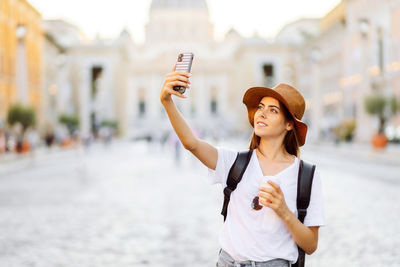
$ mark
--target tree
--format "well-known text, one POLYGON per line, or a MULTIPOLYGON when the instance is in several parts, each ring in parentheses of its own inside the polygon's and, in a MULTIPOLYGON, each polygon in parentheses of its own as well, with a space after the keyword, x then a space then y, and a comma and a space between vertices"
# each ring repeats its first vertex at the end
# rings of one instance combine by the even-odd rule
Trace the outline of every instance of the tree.
POLYGON ((345 119, 341 121, 339 125, 338 125, 333 129, 338 139, 349 142, 350 141, 352 141, 355 128, 356 128, 356 121, 353 119, 345 119))
POLYGON ((103 120, 101 124, 101 126, 106 127, 112 128, 116 130, 117 130, 118 126, 118 122, 113 120, 103 120))
POLYGON ((74 115, 65 114, 61 114, 59 117, 59 122, 65 125, 67 128, 70 135, 71 136, 72 136, 79 126, 79 118, 74 115))
POLYGON ((103 120, 101 124, 101 126, 109 129, 114 133, 116 133, 118 136, 119 129, 119 125, 117 121, 113 120, 103 120))
POLYGON ((379 126, 378 131, 379 135, 384 133, 385 126, 387 121, 399 110, 400 106, 394 97, 387 98, 379 94, 375 94, 377 95, 372 95, 365 98, 365 103, 364 101, 366 111, 371 115, 378 116, 379 122, 379 126))
POLYGON ((19 104, 16 104, 11 106, 8 112, 7 116, 7 120, 8 124, 12 126, 19 123, 22 127, 22 136, 23 136, 27 129, 30 127, 35 125, 36 121, 35 111, 30 107, 23 106, 19 104))

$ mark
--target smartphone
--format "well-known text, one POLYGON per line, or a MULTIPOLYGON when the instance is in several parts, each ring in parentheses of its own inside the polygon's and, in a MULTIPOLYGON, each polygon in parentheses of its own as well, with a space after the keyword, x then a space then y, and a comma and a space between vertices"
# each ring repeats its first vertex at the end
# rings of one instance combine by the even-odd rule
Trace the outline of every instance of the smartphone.
MULTIPOLYGON (((181 72, 185 72, 189 73, 191 69, 192 63, 194 57, 193 53, 189 52, 184 52, 186 53, 179 53, 177 61, 175 71, 181 72)), ((180 86, 174 86, 174 90, 182 94, 186 91, 186 87, 180 86)))

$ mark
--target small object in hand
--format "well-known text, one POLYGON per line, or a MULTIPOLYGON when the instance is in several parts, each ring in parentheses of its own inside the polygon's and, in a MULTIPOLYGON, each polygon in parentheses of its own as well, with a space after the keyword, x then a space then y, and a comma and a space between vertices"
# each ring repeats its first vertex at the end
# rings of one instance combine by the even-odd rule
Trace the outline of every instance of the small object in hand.
MULTIPOLYGON (((184 52, 186 53, 179 53, 177 61, 175 71, 179 72, 183 72, 190 73, 193 59, 194 56, 193 53, 189 52, 184 52)), ((182 86, 174 86, 173 89, 178 92, 182 94, 184 94, 186 90, 186 87, 182 86)))
POLYGON ((253 205, 251 205, 254 210, 258 210, 262 209, 263 205, 262 207, 259 203, 259 197, 257 196, 253 199, 252 204, 253 205))
MULTIPOLYGON (((272 188, 272 187, 268 182, 268 181, 272 181, 277 184, 279 185, 279 180, 277 178, 271 177, 267 180, 262 180, 260 184, 260 187, 263 188, 272 188)), ((253 200, 252 204, 252 208, 256 210, 259 210, 264 206, 259 203, 259 198, 257 195, 253 200)), ((267 203, 272 203, 272 201, 268 200, 267 199, 267 203)))

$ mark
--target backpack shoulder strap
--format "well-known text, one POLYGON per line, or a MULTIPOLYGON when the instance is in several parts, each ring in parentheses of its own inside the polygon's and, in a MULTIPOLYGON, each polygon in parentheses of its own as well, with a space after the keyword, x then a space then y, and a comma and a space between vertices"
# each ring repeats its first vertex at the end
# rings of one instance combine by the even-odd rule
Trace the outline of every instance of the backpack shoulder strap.
POLYGON ((236 189, 237 185, 241 180, 244 173, 248 165, 252 155, 253 150, 249 150, 247 151, 239 152, 233 164, 230 169, 227 179, 226 186, 223 191, 224 195, 224 200, 223 207, 221 213, 224 217, 224 221, 226 220, 228 204, 229 204, 230 198, 231 193, 236 189))
MULTIPOLYGON (((296 203, 297 207, 298 214, 298 218, 303 224, 306 215, 308 206, 309 206, 313 179, 316 166, 301 160, 300 163, 298 176, 297 197, 296 203)), ((297 267, 304 267, 305 261, 305 253, 299 246, 298 249, 299 254, 297 262, 292 266, 297 267)))
POLYGON ((307 213, 307 209, 309 205, 313 179, 315 170, 315 166, 302 160, 300 162, 298 177, 297 196, 296 202, 298 213, 298 217, 301 222, 304 223, 304 219, 307 213))

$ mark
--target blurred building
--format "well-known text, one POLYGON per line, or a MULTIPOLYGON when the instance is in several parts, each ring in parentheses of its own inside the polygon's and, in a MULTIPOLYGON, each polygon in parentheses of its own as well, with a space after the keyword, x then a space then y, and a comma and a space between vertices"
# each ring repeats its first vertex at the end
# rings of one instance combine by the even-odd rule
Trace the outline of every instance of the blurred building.
POLYGON ((26 105, 32 106, 35 110, 38 117, 39 126, 42 122, 41 117, 41 104, 42 98, 41 91, 42 51, 43 35, 41 27, 41 14, 25 0, 1 0, 0 3, 0 93, 0 125, 5 123, 6 115, 10 105, 17 102, 26 105))
POLYGON ((97 134, 103 122, 118 121, 122 129, 126 129, 126 118, 125 111, 126 95, 127 90, 126 86, 130 69, 126 66, 129 62, 130 57, 129 52, 133 44, 127 32, 123 31, 118 39, 112 40, 105 40, 98 38, 89 42, 76 26, 61 20, 44 20, 43 25, 46 34, 45 68, 44 91, 47 97, 46 109, 54 111, 46 114, 47 122, 53 126, 57 126, 59 114, 65 114, 77 116, 80 122, 80 132, 83 137, 87 137, 92 133, 97 134))
MULTIPOLYGON (((310 119, 310 138, 314 141, 318 141, 344 120, 354 120, 356 124, 355 140, 359 142, 368 142, 373 134, 377 131, 378 119, 368 115, 365 110, 364 101, 366 96, 378 91, 387 96, 395 95, 400 100, 400 85, 398 81, 400 73, 399 56, 400 50, 398 32, 400 27, 399 12, 400 1, 358 0, 344 0, 320 20, 318 33, 298 47, 297 68, 296 72, 298 78, 296 83, 300 89, 304 90, 308 100, 307 105, 311 115, 310 119)), ((397 127, 400 126, 399 118, 395 117, 389 123, 397 127)))
POLYGON ((127 106, 128 81, 132 62, 130 54, 132 49, 133 43, 129 35, 126 31, 122 31, 119 37, 113 40, 106 40, 98 39, 84 45, 77 45, 69 48, 69 72, 72 87, 76 93, 79 102, 77 104, 81 126, 81 131, 83 136, 87 136, 91 132, 97 135, 99 130, 104 122, 109 121, 117 121, 123 135, 126 131, 127 125, 126 104, 127 106))
MULTIPOLYGON (((390 34, 390 38, 392 43, 391 48, 391 59, 386 66, 386 69, 389 73, 389 80, 390 78, 392 88, 395 90, 395 95, 400 99, 400 1, 392 1, 391 5, 390 24, 391 31, 390 34)), ((397 124, 400 125, 400 117, 397 117, 397 124)))
MULTIPOLYGON (((222 42, 217 42, 214 37, 214 28, 209 19, 208 8, 204 0, 177 1, 167 0, 153 0, 150 8, 149 21, 146 27, 144 45, 135 46, 132 56, 132 74, 129 81, 128 112, 128 135, 134 135, 153 131, 158 132, 171 129, 159 99, 160 91, 166 75, 177 60, 178 53, 188 51, 194 52, 194 60, 192 68, 191 89, 187 90, 188 99, 183 100, 175 98, 176 103, 194 128, 201 129, 209 132, 216 131, 221 134, 236 131, 245 131, 249 129, 245 107, 242 103, 242 95, 248 87, 260 85, 272 86, 279 82, 294 83, 294 73, 293 56, 295 52, 293 45, 288 42, 277 43, 272 40, 266 40, 255 35, 250 38, 243 38, 233 28, 228 32, 222 42)), ((309 27, 304 27, 307 33, 309 27)))
POLYGON ((399 4, 398 1, 386 0, 387 1, 371 0, 344 1, 346 11, 345 54, 343 79, 342 77, 340 84, 344 91, 344 98, 349 100, 346 105, 346 115, 354 117, 357 123, 356 134, 357 141, 368 141, 372 135, 377 131, 377 119, 367 115, 364 108, 364 100, 365 96, 369 95, 374 91, 379 91, 388 96, 398 93, 400 89, 392 83, 392 75, 395 74, 390 67, 393 63, 398 62, 394 54, 400 49, 393 41, 391 37, 392 32, 400 25, 391 25, 392 15, 392 9, 399 4))
POLYGON ((81 132, 84 137, 98 127, 103 120, 117 120, 122 134, 130 136, 153 134, 157 135, 170 130, 169 122, 159 100, 160 91, 165 77, 177 59, 178 53, 191 50, 195 55, 193 67, 192 88, 186 93, 191 96, 186 101, 176 100, 178 106, 195 128, 214 132, 217 126, 225 125, 222 130, 220 126, 218 132, 249 129, 245 107, 242 103, 242 97, 245 90, 251 86, 260 85, 272 86, 279 81, 293 83, 294 73, 293 57, 296 47, 289 43, 278 43, 255 36, 251 38, 243 38, 233 29, 227 33, 224 42, 215 42, 213 27, 209 20, 208 9, 205 0, 177 1, 160 1, 154 0, 151 5, 144 44, 134 44, 126 30, 115 40, 106 40, 99 38, 90 42, 79 37, 79 31, 68 23, 59 21, 45 21, 46 45, 53 49, 46 49, 46 70, 44 90, 48 97, 48 107, 54 106, 57 113, 64 112, 78 114, 81 122, 81 132))
MULTIPOLYGON (((344 0, 322 18, 316 19, 302 19, 286 25, 274 39, 265 39, 256 35, 245 39, 234 29, 229 30, 222 41, 216 41, 205 0, 153 0, 150 7, 148 23, 145 30, 145 43, 135 44, 126 30, 113 40, 98 39, 87 41, 76 27, 61 21, 44 21, 46 36, 46 69, 44 88, 46 95, 47 108, 55 107, 56 112, 77 113, 81 122, 81 133, 85 136, 98 128, 102 121, 113 120, 118 121, 122 135, 139 136, 151 134, 160 134, 171 129, 158 97, 166 75, 170 71, 180 52, 191 51, 195 55, 192 70, 191 87, 186 94, 190 97, 183 100, 175 98, 177 105, 193 127, 211 132, 217 129, 219 133, 250 130, 242 97, 246 89, 252 86, 273 86, 280 82, 293 84, 305 95, 307 107, 304 119, 309 126, 308 141, 314 142, 330 137, 331 130, 344 120, 355 120, 357 125, 356 141, 366 142, 377 129, 377 120, 367 115, 364 108, 364 97, 375 90, 400 97, 400 5, 398 0, 344 0)), ((399 117, 389 122, 393 125, 400 125, 399 117)))
POLYGON ((62 20, 43 20, 42 27, 44 32, 43 75, 42 89, 43 95, 43 119, 45 122, 45 126, 42 130, 48 133, 55 132, 58 138, 62 138, 67 135, 66 129, 61 129, 59 122, 59 118, 61 114, 78 116, 79 90, 77 88, 73 89, 72 85, 74 80, 69 71, 70 67, 68 49, 74 45, 79 45, 85 42, 86 40, 82 32, 75 26, 62 20))
POLYGON ((295 72, 297 78, 295 83, 302 92, 306 99, 307 104, 306 121, 309 126, 308 136, 308 140, 317 141, 321 139, 323 133, 328 134, 332 128, 337 126, 344 117, 344 102, 343 91, 339 84, 340 79, 343 77, 344 62, 345 58, 344 54, 346 50, 345 43, 345 12, 344 3, 340 4, 323 17, 314 21, 316 28, 314 28, 313 34, 308 36, 301 42, 297 43, 297 51, 295 72))

